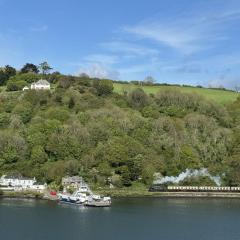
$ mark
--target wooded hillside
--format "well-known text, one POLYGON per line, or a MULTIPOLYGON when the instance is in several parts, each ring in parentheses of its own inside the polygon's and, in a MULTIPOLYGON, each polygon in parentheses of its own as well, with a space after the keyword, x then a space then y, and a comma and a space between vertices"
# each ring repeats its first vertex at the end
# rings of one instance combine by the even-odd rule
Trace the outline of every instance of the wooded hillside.
POLYGON ((164 175, 176 175, 188 168, 195 169, 208 168, 209 172, 215 175, 221 175, 225 185, 240 185, 240 97, 234 102, 224 106, 205 99, 200 95, 171 90, 161 91, 155 94, 148 94, 139 88, 121 93, 113 93, 113 83, 109 80, 92 79, 84 75, 80 77, 66 76, 57 73, 41 75, 37 73, 17 73, 2 84, 8 87, 0 93, 0 174, 7 173, 36 176, 39 181, 54 182, 59 184, 62 176, 80 174, 91 183, 101 186, 111 183, 117 187, 130 186, 134 183, 139 182, 148 185, 152 183, 154 173, 160 173, 164 175), (22 81, 26 82, 20 86, 30 83, 43 76, 51 83, 52 87, 51 91, 38 91, 30 90, 22 92, 20 88, 8 88, 13 84, 17 85, 22 81))

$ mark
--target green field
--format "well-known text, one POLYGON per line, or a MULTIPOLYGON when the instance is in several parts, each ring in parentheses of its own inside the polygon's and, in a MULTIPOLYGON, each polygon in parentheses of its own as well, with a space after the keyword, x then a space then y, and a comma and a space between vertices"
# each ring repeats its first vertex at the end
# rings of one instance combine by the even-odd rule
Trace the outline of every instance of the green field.
MULTIPOLYGON (((189 93, 195 93, 201 95, 210 100, 213 100, 218 103, 223 104, 224 104, 235 101, 236 99, 240 94, 232 91, 228 91, 211 89, 204 88, 190 87, 170 86, 141 86, 146 93, 153 93, 153 94, 157 93, 161 91, 170 90, 178 90, 182 92, 189 93)), ((140 87, 132 84, 126 84, 114 83, 114 91, 118 93, 122 93, 124 91, 130 91, 135 88, 140 87)))
MULTIPOLYGON (((224 104, 235 101, 238 96, 240 96, 240 94, 232 91, 228 91, 212 89, 203 88, 191 87, 170 86, 138 86, 131 84, 126 84, 114 83, 114 91, 118 93, 123 93, 123 91, 130 91, 135 88, 140 87, 147 93, 151 93, 155 94, 161 91, 170 90, 178 90, 182 92, 189 93, 195 93, 201 95, 210 100, 212 100, 218 103, 223 104, 224 104)), ((5 87, 0 87, 0 92, 5 92, 5 87)))

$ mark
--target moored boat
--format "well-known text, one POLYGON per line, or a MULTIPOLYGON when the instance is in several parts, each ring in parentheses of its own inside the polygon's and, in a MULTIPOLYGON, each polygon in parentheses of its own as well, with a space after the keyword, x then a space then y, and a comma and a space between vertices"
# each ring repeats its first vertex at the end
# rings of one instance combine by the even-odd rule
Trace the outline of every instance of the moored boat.
POLYGON ((80 186, 73 194, 61 193, 58 194, 58 198, 60 203, 65 203, 69 204, 82 205, 92 207, 107 207, 111 206, 111 198, 109 197, 102 197, 99 195, 94 195, 86 183, 83 184, 85 185, 80 186))

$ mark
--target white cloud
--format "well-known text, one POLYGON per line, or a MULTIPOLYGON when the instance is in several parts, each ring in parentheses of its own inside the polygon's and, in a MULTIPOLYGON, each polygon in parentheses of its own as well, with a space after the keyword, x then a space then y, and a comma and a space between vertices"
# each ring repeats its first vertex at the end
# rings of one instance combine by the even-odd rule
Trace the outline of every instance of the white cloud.
POLYGON ((134 24, 121 27, 112 38, 113 39, 100 44, 100 53, 89 55, 82 59, 86 62, 84 70, 90 75, 94 77, 106 78, 119 78, 120 74, 122 79, 135 79, 150 75, 159 76, 167 81, 181 80, 190 84, 202 80, 206 84, 206 79, 218 79, 210 82, 219 85, 223 85, 227 87, 234 85, 239 79, 233 79, 233 71, 238 72, 237 67, 240 61, 240 55, 235 47, 237 34, 233 33, 237 31, 240 18, 240 4, 229 4, 229 2, 221 1, 222 4, 203 3, 194 5, 194 8, 178 11, 178 14, 170 13, 158 15, 134 24), (225 79, 217 77, 224 74, 225 79))
POLYGON ((81 73, 85 73, 89 75, 90 77, 104 79, 113 79, 115 80, 119 78, 119 73, 118 71, 107 68, 104 66, 98 63, 91 63, 86 66, 80 67, 79 72, 78 70, 77 75, 81 73))
POLYGON ((152 55, 154 56, 159 54, 159 50, 142 46, 140 45, 122 41, 111 41, 113 42, 109 42, 101 44, 104 47, 110 51, 116 53, 125 54, 128 56, 133 56, 131 55, 138 56, 143 56, 152 55))
POLYGON ((185 15, 176 16, 168 21, 157 18, 152 18, 141 22, 135 25, 131 26, 126 26, 122 28, 123 32, 134 35, 138 39, 147 39, 155 41, 162 45, 169 47, 178 51, 185 54, 190 54, 201 51, 214 46, 216 42, 227 40, 228 36, 224 28, 229 22, 240 19, 240 10, 229 10, 229 12, 225 9, 221 11, 217 11, 217 13, 213 14, 213 11, 206 13, 207 11, 202 12, 198 13, 189 13, 185 15))
POLYGON ((182 29, 175 29, 167 27, 161 26, 162 25, 156 22, 154 23, 148 23, 140 24, 136 26, 132 27, 126 27, 125 26, 124 31, 137 35, 143 38, 151 39, 165 45, 187 53, 191 53, 198 50, 200 48, 199 46, 195 44, 195 42, 198 38, 195 34, 181 30, 182 29))
POLYGON ((110 65, 114 64, 118 62, 118 57, 116 56, 104 54, 91 54, 93 55, 89 55, 84 58, 85 61, 92 63, 96 63, 104 65, 110 65))

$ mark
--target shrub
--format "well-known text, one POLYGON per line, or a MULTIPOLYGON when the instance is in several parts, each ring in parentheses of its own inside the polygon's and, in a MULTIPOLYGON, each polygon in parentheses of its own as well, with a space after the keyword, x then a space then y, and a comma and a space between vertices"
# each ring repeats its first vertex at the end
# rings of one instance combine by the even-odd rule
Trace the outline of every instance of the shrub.
POLYGON ((106 95, 104 96, 111 94, 113 92, 113 88, 114 90, 113 84, 111 80, 94 80, 93 85, 93 86, 97 91, 97 95, 99 96, 106 95))
POLYGON ((7 83, 7 91, 18 91, 23 89, 23 87, 27 85, 27 82, 26 81, 22 81, 21 79, 21 81, 17 81, 13 79, 10 79, 7 83))
POLYGON ((135 89, 131 92, 128 94, 128 102, 131 107, 138 109, 140 109, 144 107, 148 104, 148 97, 144 91, 140 88, 137 88, 135 89))

